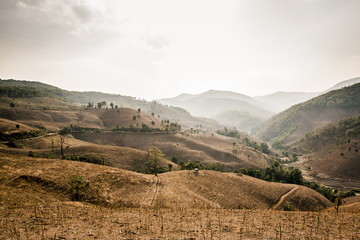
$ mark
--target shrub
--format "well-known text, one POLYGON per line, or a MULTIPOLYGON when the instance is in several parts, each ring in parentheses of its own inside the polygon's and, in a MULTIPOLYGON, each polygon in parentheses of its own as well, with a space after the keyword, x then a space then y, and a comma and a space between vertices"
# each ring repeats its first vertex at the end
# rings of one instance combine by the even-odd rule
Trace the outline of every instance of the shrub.
POLYGON ((90 187, 90 182, 84 179, 84 176, 72 176, 70 177, 71 181, 69 190, 69 193, 73 194, 72 199, 72 200, 79 201, 82 197, 83 199, 83 192, 90 187))

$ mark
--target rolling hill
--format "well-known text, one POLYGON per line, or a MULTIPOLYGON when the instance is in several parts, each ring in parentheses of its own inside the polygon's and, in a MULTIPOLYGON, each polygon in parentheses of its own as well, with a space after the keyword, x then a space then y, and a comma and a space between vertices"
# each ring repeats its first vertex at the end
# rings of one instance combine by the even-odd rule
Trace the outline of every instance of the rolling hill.
POLYGON ((307 188, 294 185, 267 182, 247 176, 230 173, 222 173, 210 171, 202 171, 198 174, 190 171, 178 171, 160 174, 158 178, 151 175, 140 174, 110 167, 72 161, 23 157, 15 158, 5 154, 0 154, 1 161, 1 184, 0 189, 9 188, 16 192, 23 190, 25 198, 27 192, 34 196, 39 196, 43 195, 47 198, 56 199, 62 201, 71 201, 71 194, 67 191, 71 185, 71 176, 84 176, 90 183, 90 187, 80 195, 83 201, 106 206, 121 207, 162 207, 185 208, 232 208, 267 209, 287 203, 297 210, 319 210, 329 206, 330 202, 321 195, 307 188), (288 194, 285 201, 279 203, 279 199, 291 190, 293 190, 292 194, 288 194))
POLYGON ((212 120, 196 118, 192 116, 184 109, 177 107, 171 107, 165 106, 154 101, 150 102, 143 100, 136 99, 135 97, 124 96, 117 94, 109 94, 97 92, 88 92, 68 91, 43 83, 32 81, 6 80, 0 80, 0 97, 2 100, 0 106, 2 108, 9 108, 10 103, 14 103, 17 107, 22 108, 44 110, 79 110, 81 105, 84 109, 90 102, 96 106, 97 103, 105 101, 109 109, 111 103, 120 108, 129 108, 137 110, 140 108, 142 112, 152 115, 162 119, 166 119, 173 122, 177 122, 186 128, 193 128, 199 125, 205 128, 220 128, 219 124, 212 120))
POLYGON ((360 115, 355 116, 355 117, 344 119, 338 122, 329 124, 310 133, 307 133, 302 142, 297 145, 303 155, 301 163, 305 168, 308 174, 318 181, 323 182, 328 185, 334 185, 341 188, 353 188, 360 189, 360 170, 359 166, 360 152, 360 115))
POLYGON ((337 90, 334 90, 303 103, 294 106, 285 111, 281 112, 265 122, 263 125, 256 130, 256 135, 266 141, 274 141, 274 140, 290 144, 295 144, 304 136, 306 132, 311 132, 318 127, 324 126, 329 123, 338 121, 344 118, 355 116, 360 113, 360 83, 337 90))

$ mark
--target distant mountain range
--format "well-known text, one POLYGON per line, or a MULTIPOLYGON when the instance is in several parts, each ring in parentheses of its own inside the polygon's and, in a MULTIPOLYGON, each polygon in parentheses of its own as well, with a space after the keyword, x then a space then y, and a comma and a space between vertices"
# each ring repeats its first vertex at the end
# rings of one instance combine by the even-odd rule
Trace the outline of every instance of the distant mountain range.
POLYGON ((224 91, 210 90, 200 94, 182 94, 174 98, 160 99, 158 101, 164 104, 181 107, 189 111, 192 115, 215 119, 220 123, 236 127, 242 130, 249 131, 257 124, 260 123, 274 115, 274 112, 266 110, 263 106, 264 104, 257 100, 249 96, 242 94, 229 91, 224 91))
POLYGON ((244 131, 250 132, 251 129, 268 119, 277 113, 285 110, 294 105, 308 100, 330 91, 334 90, 360 82, 360 78, 355 78, 341 82, 323 92, 278 92, 263 96, 252 97, 239 93, 228 91, 209 90, 209 91, 199 94, 189 94, 185 93, 173 98, 159 99, 158 102, 168 105, 180 107, 189 111, 192 115, 215 119, 217 121, 222 124, 235 127, 244 131))

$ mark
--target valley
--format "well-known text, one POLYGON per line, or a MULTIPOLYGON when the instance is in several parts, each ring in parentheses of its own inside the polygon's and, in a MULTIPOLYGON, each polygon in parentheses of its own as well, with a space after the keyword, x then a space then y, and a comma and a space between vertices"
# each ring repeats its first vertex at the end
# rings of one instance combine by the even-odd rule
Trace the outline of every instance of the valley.
MULTIPOLYGON (((291 237, 301 232, 300 239, 310 236, 317 238, 327 233, 331 236, 351 237, 359 235, 357 226, 359 219, 354 216, 359 209, 358 200, 351 200, 340 208, 341 222, 335 215, 333 204, 324 194, 307 187, 306 183, 297 186, 297 181, 315 181, 322 185, 321 190, 330 191, 333 198, 349 190, 360 191, 360 174, 358 166, 359 119, 358 84, 330 92, 295 106, 277 115, 260 109, 262 103, 253 101, 260 122, 247 115, 256 128, 250 128, 245 121, 243 126, 256 135, 244 132, 236 127, 217 122, 212 116, 193 117, 186 109, 111 94, 71 92, 40 83, 13 80, 9 82, 1 80, 0 127, 1 132, 0 155, 0 211, 3 216, 0 220, 0 238, 34 238, 35 236, 92 239, 106 236, 147 239, 168 237, 179 238, 189 238, 201 236, 205 238, 237 238, 254 239, 265 236, 276 238, 284 234, 291 237), (197 224, 190 225, 183 222, 187 218, 197 224), (159 150, 160 156, 154 156, 151 149, 159 150), (341 226, 337 230, 329 231, 332 225, 341 226), (182 223, 180 227, 172 222, 182 223), (309 221, 306 228, 302 224, 309 221), (340 189, 333 190, 324 186, 340 189), (263 220, 253 220, 259 217, 263 220)), ((214 109, 223 117, 228 116, 238 121, 236 111, 249 104, 239 104, 235 113, 220 104, 231 105, 228 100, 220 100, 215 97, 205 105, 201 105, 203 110, 219 103, 214 109)), ((218 93, 213 90, 201 96, 184 95, 180 98, 187 101, 218 93)), ((231 93, 241 101, 247 97, 231 93)), ((220 92, 225 99, 228 92, 220 92)))

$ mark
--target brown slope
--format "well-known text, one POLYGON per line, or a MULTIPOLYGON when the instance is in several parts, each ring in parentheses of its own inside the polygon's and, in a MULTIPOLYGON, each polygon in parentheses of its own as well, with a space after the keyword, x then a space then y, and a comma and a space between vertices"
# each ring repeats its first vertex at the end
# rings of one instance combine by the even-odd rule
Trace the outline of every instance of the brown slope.
POLYGON ((13 121, 6 119, 4 119, 0 118, 0 132, 6 132, 10 133, 22 131, 29 131, 34 129, 34 128, 29 126, 25 124, 21 124, 18 122, 13 121), (19 124, 19 129, 16 128, 16 125, 19 124))
POLYGON ((227 170, 238 169, 242 167, 250 167, 258 169, 265 168, 269 163, 264 155, 249 148, 242 146, 236 155, 232 154, 232 141, 217 138, 209 135, 200 137, 185 133, 172 134, 168 133, 141 133, 119 132, 82 132, 80 133, 73 133, 73 136, 81 140, 91 142, 102 145, 111 145, 135 148, 142 150, 146 150, 152 147, 156 147, 162 150, 166 156, 171 157, 175 156, 180 160, 187 162, 189 160, 199 160, 206 163, 214 163, 218 162, 224 164, 227 170))
MULTIPOLYGON (((203 171, 198 175, 188 171, 171 172, 159 175, 159 180, 153 176, 134 173, 114 168, 85 163, 51 159, 15 158, 10 155, 0 154, 0 189, 8 188, 16 190, 21 189, 36 196, 45 196, 51 199, 66 200, 71 198, 66 190, 70 187, 70 176, 85 176, 92 186, 84 192, 83 200, 94 203, 112 206, 129 206, 133 207, 148 206, 165 206, 193 208, 206 207, 237 208, 266 209, 270 208, 282 194, 295 186, 293 185, 267 182, 247 176, 238 175, 231 173, 226 174, 212 171, 203 171)), ((294 209, 304 210, 304 206, 309 210, 322 209, 330 204, 324 197, 309 189, 302 187, 303 192, 301 199, 311 199, 312 205, 303 205, 294 203, 294 209)))
POLYGON ((127 108, 111 109, 107 110, 101 109, 74 111, 37 110, 18 108, 13 109, 0 109, 0 118, 2 118, 27 124, 34 127, 44 127, 48 129, 58 130, 60 128, 68 126, 71 124, 83 127, 114 129, 116 126, 123 127, 128 127, 131 125, 142 127, 142 123, 152 127, 160 128, 165 126, 161 125, 161 120, 156 117, 143 113, 139 113, 135 110, 127 108), (132 116, 137 116, 137 119, 134 121, 132 116), (154 121, 156 125, 152 125, 151 121, 154 121))
POLYGON ((334 181, 343 182, 343 184, 336 184, 341 188, 360 188, 360 170, 359 166, 360 154, 359 150, 360 138, 359 134, 360 126, 360 115, 354 117, 345 119, 318 129, 311 133, 307 133, 305 137, 301 143, 296 146, 300 149, 304 155, 303 155, 300 162, 308 171, 311 176, 326 182, 328 182, 327 185, 332 185, 334 181))
MULTIPOLYGON (((126 147, 100 145, 86 142, 74 138, 70 135, 63 136, 64 142, 64 150, 65 156, 81 157, 92 156, 103 159, 108 166, 133 171, 141 171, 146 169, 146 163, 148 160, 148 155, 147 151, 144 151, 126 147)), ((46 136, 28 139, 18 140, 17 143, 23 147, 19 149, 16 149, 0 145, 0 151, 25 156, 29 155, 29 151, 33 151, 38 156, 46 156, 53 158, 61 159, 60 142, 60 136, 52 134, 46 136)), ((169 164, 172 164, 174 170, 178 169, 178 165, 166 159, 162 159, 158 165, 167 169, 169 164)))

